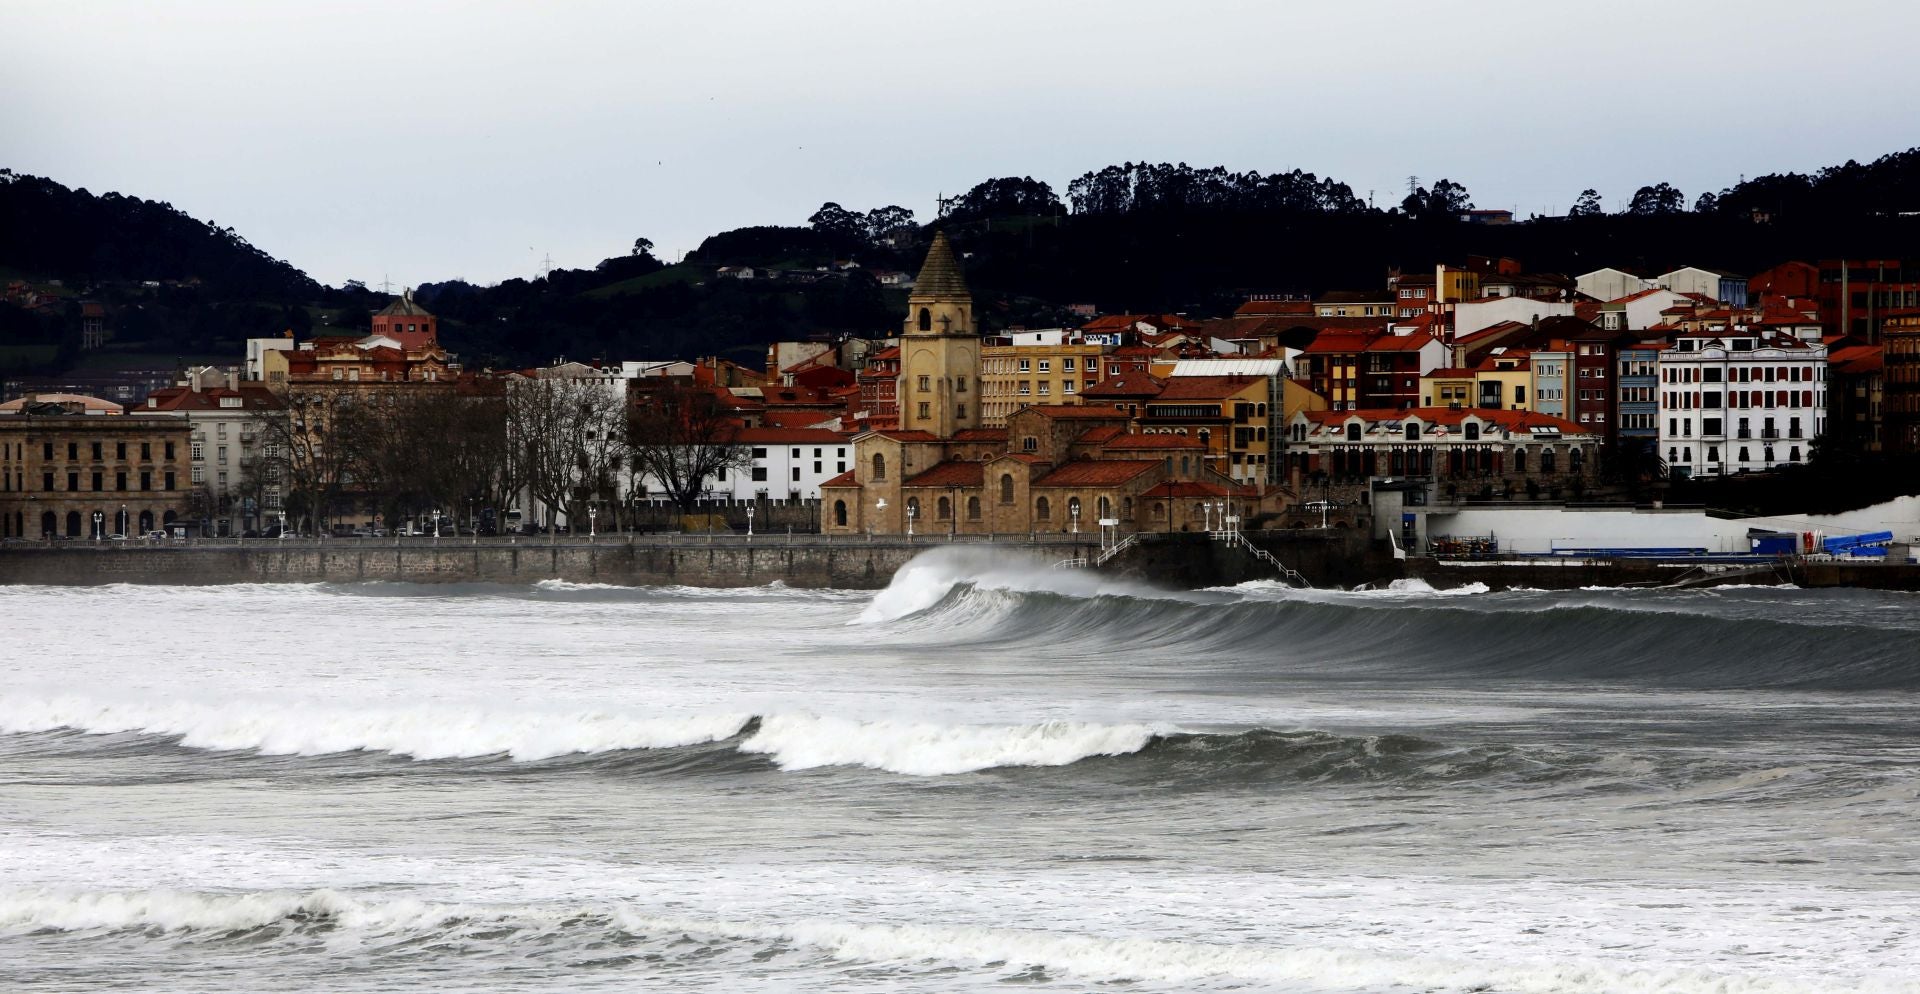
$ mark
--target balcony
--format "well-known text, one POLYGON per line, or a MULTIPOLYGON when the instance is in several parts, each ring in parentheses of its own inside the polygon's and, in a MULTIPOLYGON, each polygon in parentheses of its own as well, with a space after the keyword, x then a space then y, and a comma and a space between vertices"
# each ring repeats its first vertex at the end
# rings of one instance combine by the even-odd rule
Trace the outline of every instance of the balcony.
POLYGON ((1761 429, 1761 439, 1772 440, 1779 439, 1782 433, 1777 429, 1771 428, 1761 429))
POLYGON ((1752 431, 1750 428, 1739 428, 1736 433, 1736 437, 1743 440, 1753 438, 1752 431))

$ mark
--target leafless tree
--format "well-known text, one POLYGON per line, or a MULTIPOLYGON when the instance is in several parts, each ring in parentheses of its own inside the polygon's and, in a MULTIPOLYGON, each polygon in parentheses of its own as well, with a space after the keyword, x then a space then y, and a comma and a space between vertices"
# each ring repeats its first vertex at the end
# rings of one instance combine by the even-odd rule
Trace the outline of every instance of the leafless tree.
POLYGON ((350 483, 364 433, 365 420, 357 396, 346 390, 323 389, 291 392, 286 411, 261 411, 253 421, 262 443, 263 473, 281 481, 285 488, 284 507, 305 527, 316 531, 324 529, 350 483))
POLYGON ((645 384, 636 391, 629 432, 635 466, 684 513, 690 513, 710 481, 726 470, 742 471, 751 465, 750 450, 737 442, 741 424, 724 410, 713 392, 683 381, 666 380, 645 384))
POLYGON ((626 456, 624 392, 601 376, 553 376, 549 377, 516 377, 507 382, 506 423, 514 474, 530 497, 546 507, 548 531, 555 531, 563 514, 569 531, 576 530, 590 502, 617 497, 617 480, 626 456))

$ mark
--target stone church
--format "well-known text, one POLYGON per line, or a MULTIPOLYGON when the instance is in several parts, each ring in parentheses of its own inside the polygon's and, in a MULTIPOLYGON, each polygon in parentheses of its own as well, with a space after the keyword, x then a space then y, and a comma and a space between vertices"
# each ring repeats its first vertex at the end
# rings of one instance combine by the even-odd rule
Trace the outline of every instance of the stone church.
POLYGON ((1198 530, 1227 512, 1253 518, 1279 497, 1233 480, 1206 465, 1204 443, 1184 434, 1140 433, 1132 415, 1118 407, 1094 404, 1026 406, 1008 415, 1006 428, 980 428, 979 382, 981 339, 974 321, 973 301, 949 240, 937 232, 911 295, 899 345, 898 428, 870 431, 854 437, 855 468, 821 485, 823 530, 833 533, 946 534, 1099 532, 1104 522, 1121 532, 1198 530))

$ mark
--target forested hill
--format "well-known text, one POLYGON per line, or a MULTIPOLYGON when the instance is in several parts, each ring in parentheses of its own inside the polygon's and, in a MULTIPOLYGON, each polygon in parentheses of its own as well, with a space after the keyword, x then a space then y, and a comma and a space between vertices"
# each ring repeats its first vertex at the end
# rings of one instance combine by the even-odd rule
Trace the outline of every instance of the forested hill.
POLYGON ((0 266, 36 277, 94 281, 199 280, 216 294, 262 300, 301 301, 315 297, 321 288, 303 272, 255 247, 232 229, 196 219, 165 203, 112 193, 96 196, 84 189, 73 190, 51 180, 0 169, 0 266))
MULTIPOLYGON (((417 296, 443 318, 443 341, 471 365, 520 366, 557 359, 666 358, 728 353, 750 361, 770 339, 894 333, 905 298, 885 274, 915 269, 934 226, 947 230, 963 254, 984 329, 1068 323, 1068 304, 1091 304, 1104 311, 1227 313, 1248 293, 1381 288, 1390 269, 1418 271, 1473 255, 1517 257, 1530 271, 1576 274, 1609 265, 1652 273, 1689 264, 1752 273, 1790 259, 1912 257, 1920 243, 1920 148, 1805 174, 1770 174, 1691 196, 1665 183, 1603 194, 1568 183, 1569 214, 1491 226, 1461 219, 1476 201, 1464 182, 1417 183, 1394 205, 1370 203, 1337 179, 1300 171, 1267 174, 1162 163, 1125 163, 1087 172, 1059 191, 1032 177, 991 178, 941 205, 941 215, 924 223, 898 205, 861 210, 826 203, 801 226, 753 226, 715 234, 677 265, 657 260, 644 237, 629 252, 596 265, 482 286, 456 281, 422 285, 417 296), (726 279, 722 267, 754 267, 754 279, 726 279)), ((49 180, 0 171, 0 270, 81 284, 160 280, 162 291, 100 289, 119 347, 158 353, 230 353, 247 334, 346 332, 366 328, 368 313, 387 299, 360 285, 326 288, 246 242, 237 232, 191 218, 163 203, 65 188, 49 180)), ((62 343, 78 334, 72 308, 64 316, 41 311, 30 321, 0 311, 0 334, 62 343)))

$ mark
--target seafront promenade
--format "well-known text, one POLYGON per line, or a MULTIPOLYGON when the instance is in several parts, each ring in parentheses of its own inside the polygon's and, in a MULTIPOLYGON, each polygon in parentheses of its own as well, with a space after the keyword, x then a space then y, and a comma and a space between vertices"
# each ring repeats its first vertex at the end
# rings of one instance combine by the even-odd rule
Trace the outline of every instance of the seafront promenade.
MULTIPOLYGON (((795 587, 879 589, 908 561, 934 548, 955 548, 1040 568, 1097 562, 1102 548, 1098 533, 1040 535, 840 535, 645 534, 586 537, 319 539, 204 539, 152 542, 19 542, 0 545, 0 583, 78 585, 118 583, 203 584, 282 582, 528 583, 546 579, 624 585, 675 584, 710 587, 757 586, 777 581, 795 587)), ((1274 567, 1237 545, 1219 542, 1202 533, 1144 534, 1101 570, 1182 588, 1279 578, 1274 567)), ((1378 555, 1362 535, 1341 530, 1260 533, 1252 539, 1318 585, 1353 585, 1399 577, 1391 558, 1378 555)))

